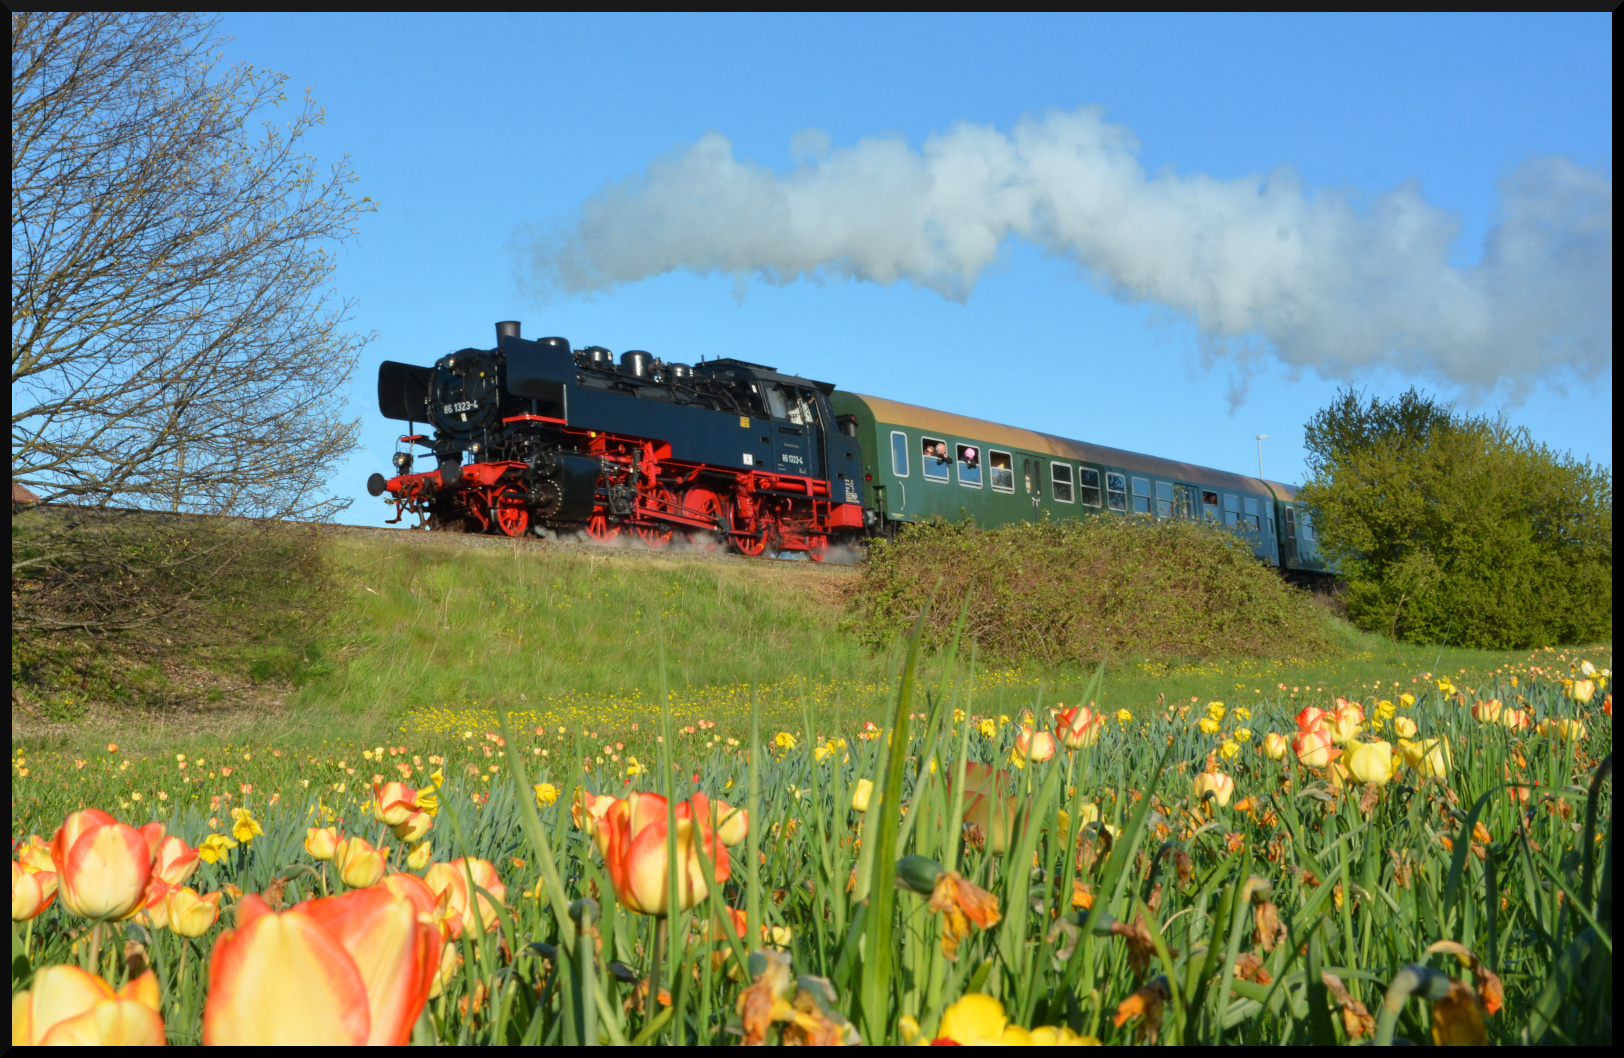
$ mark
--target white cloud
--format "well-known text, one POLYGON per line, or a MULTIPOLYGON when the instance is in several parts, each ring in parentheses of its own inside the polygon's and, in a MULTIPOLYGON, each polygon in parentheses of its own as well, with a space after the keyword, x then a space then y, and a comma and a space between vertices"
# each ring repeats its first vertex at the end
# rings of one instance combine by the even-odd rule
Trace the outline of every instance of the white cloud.
POLYGON ((539 291, 596 292, 677 270, 780 282, 840 276, 882 284, 906 281, 963 300, 1013 237, 1082 265, 1104 287, 1126 300, 1161 305, 1194 321, 1209 356, 1249 357, 1266 348, 1290 365, 1341 377, 1384 366, 1431 374, 1474 389, 1521 385, 1562 368, 1591 377, 1611 367, 1611 175, 1560 157, 1530 157, 1501 180, 1499 214, 1476 264, 1455 267, 1448 258, 1461 229, 1457 215, 1428 203, 1412 180, 1357 205, 1341 192, 1305 188, 1291 168, 1234 180, 1144 171, 1132 132, 1088 109, 1023 120, 1009 132, 963 123, 915 148, 898 138, 874 138, 835 150, 817 129, 795 135, 796 167, 783 174, 735 155, 728 140, 715 132, 588 198, 574 216, 545 234, 527 228, 514 243, 522 275, 539 291))

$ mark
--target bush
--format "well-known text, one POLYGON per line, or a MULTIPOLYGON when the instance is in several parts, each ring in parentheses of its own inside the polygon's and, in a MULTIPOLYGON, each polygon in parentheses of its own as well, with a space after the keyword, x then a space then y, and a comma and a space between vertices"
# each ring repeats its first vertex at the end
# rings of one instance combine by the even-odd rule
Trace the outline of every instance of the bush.
POLYGON ((1013 661, 1088 662, 1127 657, 1173 658, 1308 657, 1327 654, 1331 648, 1325 621, 1310 600, 1256 560, 1240 540, 1220 529, 1187 522, 1152 522, 1140 518, 1094 517, 1053 522, 1019 523, 985 531, 965 523, 930 522, 906 528, 895 542, 877 541, 871 548, 847 626, 872 647, 887 644, 913 620, 935 588, 936 600, 925 635, 937 646, 949 640, 967 592, 974 591, 965 634, 985 655, 1013 661))
POLYGON ((1297 498, 1312 508, 1325 546, 1346 579, 1348 616, 1362 629, 1417 642, 1504 649, 1604 641, 1611 639, 1611 474, 1604 469, 1553 451, 1501 420, 1462 415, 1413 389, 1394 401, 1368 400, 1349 388, 1307 425, 1311 477, 1297 498))

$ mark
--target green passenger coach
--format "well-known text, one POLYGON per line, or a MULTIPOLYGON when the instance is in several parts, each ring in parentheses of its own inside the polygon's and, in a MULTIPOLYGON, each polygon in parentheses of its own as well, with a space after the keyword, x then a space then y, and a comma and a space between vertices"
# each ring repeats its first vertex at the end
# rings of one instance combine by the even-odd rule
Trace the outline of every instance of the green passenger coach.
POLYGON ((859 438, 865 483, 882 522, 903 523, 938 517, 954 521, 968 512, 979 525, 991 527, 1015 521, 1111 514, 1207 521, 1224 525, 1245 539, 1259 560, 1291 570, 1320 573, 1329 571, 1307 513, 1297 506, 1293 486, 999 424, 886 399, 836 390, 830 402, 843 433, 859 438))

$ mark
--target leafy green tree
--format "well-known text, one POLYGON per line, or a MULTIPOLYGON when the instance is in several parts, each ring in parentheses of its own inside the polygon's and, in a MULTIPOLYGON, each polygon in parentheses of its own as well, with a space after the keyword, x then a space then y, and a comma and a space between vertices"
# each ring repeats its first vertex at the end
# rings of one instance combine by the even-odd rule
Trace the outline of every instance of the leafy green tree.
POLYGON ((1610 470, 1554 451, 1498 418, 1466 415, 1414 389, 1389 402, 1348 388, 1306 425, 1310 478, 1298 497, 1312 509, 1324 543, 1346 579, 1348 613, 1361 628, 1417 642, 1505 649, 1611 639, 1612 499, 1610 470))

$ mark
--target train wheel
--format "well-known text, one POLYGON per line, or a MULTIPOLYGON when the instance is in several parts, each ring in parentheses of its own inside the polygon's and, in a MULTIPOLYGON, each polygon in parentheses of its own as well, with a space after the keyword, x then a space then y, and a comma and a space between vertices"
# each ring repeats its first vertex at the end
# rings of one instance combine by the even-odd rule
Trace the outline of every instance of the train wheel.
MULTIPOLYGON (((643 544, 652 549, 663 549, 670 545, 674 531, 668 527, 663 528, 640 527, 635 531, 643 544)), ((661 487, 655 490, 655 501, 653 505, 656 510, 669 510, 677 504, 674 494, 668 489, 661 487)))
MULTIPOLYGON (((695 486, 684 494, 683 505, 693 515, 707 519, 716 524, 725 525, 730 521, 722 500, 711 490, 695 486)), ((690 530, 688 537, 692 546, 702 550, 714 550, 718 545, 720 531, 690 530)))
POLYGON ((524 535, 529 528, 530 518, 528 509, 522 505, 522 501, 510 500, 504 497, 498 504, 495 514, 497 526, 504 535, 511 537, 519 537, 524 535))
POLYGON ((733 546, 742 554, 752 557, 757 557, 770 552, 776 554, 780 543, 778 529, 776 523, 769 520, 765 520, 760 523, 761 530, 759 536, 734 533, 731 538, 733 546))
POLYGON ((620 533, 620 527, 609 523, 606 515, 600 511, 590 516, 586 524, 586 531, 590 537, 600 543, 612 543, 617 539, 620 533))
POLYGON ((821 535, 814 535, 807 538, 807 555, 813 562, 823 562, 827 556, 829 544, 828 537, 821 535))

